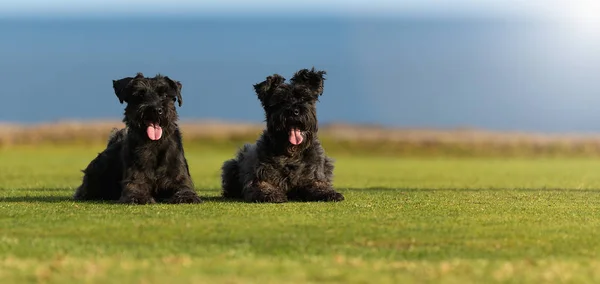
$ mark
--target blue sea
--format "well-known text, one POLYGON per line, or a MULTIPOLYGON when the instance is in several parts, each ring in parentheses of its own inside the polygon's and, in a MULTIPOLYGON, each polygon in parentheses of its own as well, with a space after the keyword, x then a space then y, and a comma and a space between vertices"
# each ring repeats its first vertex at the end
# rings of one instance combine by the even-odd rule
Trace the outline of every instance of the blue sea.
POLYGON ((320 121, 385 125, 390 126, 448 128, 461 127, 544 132, 599 132, 600 128, 600 48, 597 38, 580 36, 563 27, 545 23, 506 20, 415 18, 364 19, 324 17, 274 18, 247 18, 188 17, 184 18, 0 19, 0 106, 0 121, 27 123, 82 119, 121 119, 123 108, 112 91, 112 80, 143 72, 146 76, 162 73, 182 82, 184 105, 179 109, 182 119, 209 119, 260 122, 264 116, 251 86, 269 75, 277 72, 288 79, 297 69, 314 67, 328 71, 325 91, 318 107, 320 121))

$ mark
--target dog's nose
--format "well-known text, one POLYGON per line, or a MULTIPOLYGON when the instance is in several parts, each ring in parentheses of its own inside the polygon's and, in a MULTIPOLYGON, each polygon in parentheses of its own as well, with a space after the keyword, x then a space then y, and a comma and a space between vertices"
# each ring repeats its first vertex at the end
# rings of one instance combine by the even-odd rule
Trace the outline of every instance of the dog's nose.
POLYGON ((158 114, 158 115, 162 115, 163 113, 163 109, 161 108, 157 108, 156 110, 158 114))
POLYGON ((297 116, 300 114, 300 110, 297 108, 296 107, 293 111, 293 114, 297 116))

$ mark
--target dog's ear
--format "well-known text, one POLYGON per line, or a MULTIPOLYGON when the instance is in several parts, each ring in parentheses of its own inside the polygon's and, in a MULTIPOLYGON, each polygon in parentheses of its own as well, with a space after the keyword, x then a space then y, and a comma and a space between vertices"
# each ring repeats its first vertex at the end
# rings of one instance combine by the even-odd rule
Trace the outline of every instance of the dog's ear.
POLYGON ((176 100, 177 98, 178 104, 181 108, 183 102, 181 93, 182 85, 180 81, 173 80, 166 76, 164 78, 168 83, 171 88, 175 90, 176 100))
POLYGON ((131 86, 132 81, 136 79, 144 78, 144 75, 141 73, 136 73, 138 74, 134 77, 128 77, 117 80, 113 80, 113 88, 117 97, 118 97, 121 104, 124 102, 128 102, 129 97, 131 94, 132 89, 131 86))
POLYGON ((272 75, 267 77, 265 81, 254 85, 253 86, 258 97, 260 101, 264 103, 268 100, 270 96, 277 87, 284 83, 285 78, 277 74, 272 75))
POLYGON ((300 70, 296 72, 290 81, 294 84, 299 84, 307 86, 311 91, 316 98, 321 95, 322 95, 323 91, 324 81, 325 80, 324 75, 326 75, 326 71, 316 71, 313 66, 312 70, 304 69, 300 70))

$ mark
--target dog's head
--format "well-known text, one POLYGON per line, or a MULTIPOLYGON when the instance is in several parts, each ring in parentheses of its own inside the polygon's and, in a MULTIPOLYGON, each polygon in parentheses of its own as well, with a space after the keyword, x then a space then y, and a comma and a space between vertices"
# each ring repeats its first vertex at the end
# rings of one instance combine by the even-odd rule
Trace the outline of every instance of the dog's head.
POLYGON ((313 67, 311 70, 307 69, 300 70, 294 74, 289 83, 285 83, 285 78, 277 74, 267 77, 265 81, 254 85, 254 88, 263 107, 265 112, 267 124, 267 130, 272 136, 287 141, 289 147, 295 148, 309 145, 318 130, 318 124, 316 110, 316 103, 321 95, 322 96, 325 71, 316 71, 313 67))
POLYGON ((141 72, 134 77, 128 77, 117 80, 113 80, 113 87, 116 95, 121 103, 127 103, 124 121, 130 130, 146 136, 151 140, 158 140, 163 136, 163 132, 168 135, 173 131, 178 117, 175 105, 176 101, 181 107, 182 103, 181 91, 182 87, 181 82, 173 80, 166 76, 158 75, 152 78, 144 76, 141 72))

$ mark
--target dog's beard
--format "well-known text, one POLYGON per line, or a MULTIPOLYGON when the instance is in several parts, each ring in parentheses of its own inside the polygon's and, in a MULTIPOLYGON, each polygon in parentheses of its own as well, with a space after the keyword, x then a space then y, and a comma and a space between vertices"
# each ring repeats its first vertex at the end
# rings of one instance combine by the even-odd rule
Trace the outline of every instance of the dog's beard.
POLYGON ((139 107, 134 114, 129 117, 127 115, 125 120, 128 125, 133 128, 142 135, 147 137, 151 141, 157 141, 161 139, 165 135, 169 134, 170 125, 168 121, 167 115, 160 115, 153 113, 153 111, 143 107, 139 107))
POLYGON ((270 133, 276 134, 277 137, 284 138, 293 146, 297 146, 302 144, 306 140, 306 136, 309 131, 307 128, 302 126, 297 123, 292 123, 294 124, 288 126, 278 121, 271 121, 268 124, 268 129, 272 132, 270 133))
POLYGON ((296 116, 290 116, 287 109, 281 109, 267 114, 267 128, 274 136, 287 142, 289 147, 296 149, 297 147, 306 146, 306 144, 310 142, 311 134, 316 131, 316 125, 317 121, 313 111, 307 110, 304 115, 296 116))

